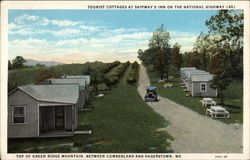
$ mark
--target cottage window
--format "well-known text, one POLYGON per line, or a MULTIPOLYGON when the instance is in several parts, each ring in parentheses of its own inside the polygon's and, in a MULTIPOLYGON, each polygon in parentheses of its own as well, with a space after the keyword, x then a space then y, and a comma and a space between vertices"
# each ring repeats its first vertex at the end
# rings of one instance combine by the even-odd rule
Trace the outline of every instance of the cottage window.
POLYGON ((22 106, 18 107, 20 106, 16 107, 13 107, 13 124, 24 124, 25 122, 25 107, 24 106, 20 107, 22 106))
POLYGON ((201 83, 200 86, 200 91, 202 92, 206 92, 207 88, 206 83, 201 83))

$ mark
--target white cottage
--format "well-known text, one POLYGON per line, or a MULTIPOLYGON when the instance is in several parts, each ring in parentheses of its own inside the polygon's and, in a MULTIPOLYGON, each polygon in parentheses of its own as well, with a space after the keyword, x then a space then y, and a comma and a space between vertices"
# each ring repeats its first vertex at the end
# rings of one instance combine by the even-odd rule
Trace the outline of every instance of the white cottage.
POLYGON ((79 96, 79 85, 71 84, 73 85, 27 85, 21 86, 9 93, 8 100, 8 138, 40 137, 55 136, 73 136, 78 124, 78 114, 77 109, 81 104, 79 96))

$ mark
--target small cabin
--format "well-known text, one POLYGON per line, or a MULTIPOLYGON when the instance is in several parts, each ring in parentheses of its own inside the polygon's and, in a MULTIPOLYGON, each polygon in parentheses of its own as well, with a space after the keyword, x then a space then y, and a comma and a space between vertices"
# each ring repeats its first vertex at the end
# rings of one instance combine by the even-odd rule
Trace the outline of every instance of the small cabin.
POLYGON ((43 84, 61 85, 74 84, 79 85, 79 96, 81 104, 79 108, 77 109, 79 110, 83 110, 87 99, 87 94, 86 79, 55 79, 51 78, 53 79, 48 79, 43 82, 43 84))
POLYGON ((90 99, 89 98, 90 91, 89 87, 91 82, 90 75, 65 75, 60 78, 67 79, 85 79, 86 83, 85 86, 86 100, 90 99))
POLYGON ((78 124, 78 109, 81 104, 79 97, 79 85, 75 84, 69 85, 28 85, 20 86, 8 94, 8 138, 18 138, 39 137, 56 136, 54 137, 63 136, 72 136, 77 128, 78 124))
POLYGON ((212 75, 208 72, 201 70, 197 69, 194 67, 183 67, 185 68, 180 68, 181 72, 181 80, 187 89, 186 90, 190 92, 193 98, 194 97, 217 97, 217 89, 214 89, 210 87, 211 83, 212 78, 213 80, 213 75, 212 75))

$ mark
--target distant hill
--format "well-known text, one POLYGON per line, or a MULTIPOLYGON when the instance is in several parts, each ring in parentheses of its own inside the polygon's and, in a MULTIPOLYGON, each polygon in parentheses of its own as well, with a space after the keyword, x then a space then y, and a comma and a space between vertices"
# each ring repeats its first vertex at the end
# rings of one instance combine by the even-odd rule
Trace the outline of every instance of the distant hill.
POLYGON ((54 66, 61 64, 65 64, 61 62, 51 61, 40 61, 29 59, 24 59, 28 62, 25 63, 25 65, 30 66, 36 66, 37 63, 38 65, 38 63, 43 65, 48 66, 48 67, 53 65, 54 66))

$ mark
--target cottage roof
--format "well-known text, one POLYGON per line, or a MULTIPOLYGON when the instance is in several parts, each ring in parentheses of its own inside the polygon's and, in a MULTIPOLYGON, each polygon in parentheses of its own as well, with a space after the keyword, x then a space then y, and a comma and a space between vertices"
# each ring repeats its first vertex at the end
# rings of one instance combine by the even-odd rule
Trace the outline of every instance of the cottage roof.
POLYGON ((179 69, 182 71, 193 70, 197 69, 194 67, 183 67, 179 69))
POLYGON ((70 79, 66 78, 68 79, 48 79, 51 83, 52 84, 77 84, 79 85, 81 90, 84 90, 86 83, 86 79, 70 79))
POLYGON ((212 80, 213 76, 214 75, 208 74, 192 74, 191 77, 191 81, 200 81, 207 82, 211 80, 212 80))
POLYGON ((34 98, 40 101, 47 101, 52 102, 67 103, 76 104, 79 96, 79 85, 75 85, 77 84, 73 85, 29 85, 19 86, 18 88, 34 98))
POLYGON ((89 85, 90 83, 90 76, 88 75, 65 75, 63 76, 62 77, 62 78, 67 79, 85 79, 86 80, 86 84, 89 85))
POLYGON ((191 78, 192 75, 204 75, 205 74, 206 75, 211 73, 205 71, 199 70, 195 70, 193 71, 188 71, 186 72, 186 76, 189 78, 191 78))

